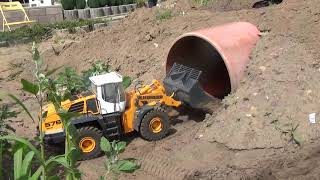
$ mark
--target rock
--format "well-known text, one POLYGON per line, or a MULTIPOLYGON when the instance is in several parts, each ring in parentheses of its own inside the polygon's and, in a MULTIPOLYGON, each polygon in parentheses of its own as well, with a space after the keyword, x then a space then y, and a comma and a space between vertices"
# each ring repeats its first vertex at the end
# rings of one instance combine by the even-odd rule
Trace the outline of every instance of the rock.
POLYGON ((0 42, 0 47, 9 47, 9 45, 8 41, 4 41, 0 42))
POLYGON ((90 9, 78 9, 78 18, 81 19, 90 19, 90 9))
POLYGON ((91 19, 92 19, 103 16, 104 14, 102 13, 104 13, 102 8, 90 8, 90 13, 91 19))
POLYGON ((112 13, 111 7, 103 7, 102 9, 103 11, 105 16, 109 16, 113 14, 112 13))
POLYGON ((64 19, 67 20, 73 20, 78 19, 78 11, 76 10, 65 10, 63 11, 64 17, 64 19))
POLYGON ((120 5, 119 8, 120 14, 123 14, 127 12, 127 10, 126 5, 120 5))
POLYGON ((119 7, 117 6, 111 6, 111 10, 113 15, 119 14, 120 12, 119 7))
POLYGON ((97 30, 95 29, 100 29, 105 27, 108 25, 104 23, 96 23, 98 24, 94 24, 94 29, 97 30))

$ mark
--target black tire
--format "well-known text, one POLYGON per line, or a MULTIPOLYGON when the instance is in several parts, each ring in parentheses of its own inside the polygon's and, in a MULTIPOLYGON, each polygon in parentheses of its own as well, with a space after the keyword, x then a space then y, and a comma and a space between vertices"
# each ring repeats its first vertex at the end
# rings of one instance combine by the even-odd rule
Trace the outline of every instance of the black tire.
POLYGON ((147 140, 151 141, 155 141, 159 140, 163 138, 167 135, 170 128, 169 116, 168 115, 162 108, 158 108, 158 107, 146 113, 142 119, 140 126, 140 133, 141 137, 147 140), (161 129, 159 132, 155 133, 150 126, 151 121, 154 119, 155 118, 156 118, 160 119, 161 123, 161 129))
POLYGON ((102 135, 102 131, 97 128, 90 126, 86 126, 88 127, 82 127, 78 129, 78 136, 76 142, 79 148, 82 153, 82 157, 81 160, 85 160, 92 159, 98 157, 101 153, 100 142, 102 135), (95 142, 95 146, 93 150, 89 152, 83 152, 82 148, 80 146, 80 142, 85 138, 90 138, 94 140, 95 142))

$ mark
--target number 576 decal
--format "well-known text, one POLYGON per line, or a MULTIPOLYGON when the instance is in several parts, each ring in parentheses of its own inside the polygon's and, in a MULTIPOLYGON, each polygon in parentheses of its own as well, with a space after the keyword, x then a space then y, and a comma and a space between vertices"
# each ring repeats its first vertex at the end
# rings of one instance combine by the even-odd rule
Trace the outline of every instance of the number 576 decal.
POLYGON ((45 127, 48 129, 53 128, 53 126, 57 125, 62 123, 61 120, 56 120, 58 121, 54 121, 46 123, 45 122, 45 127))

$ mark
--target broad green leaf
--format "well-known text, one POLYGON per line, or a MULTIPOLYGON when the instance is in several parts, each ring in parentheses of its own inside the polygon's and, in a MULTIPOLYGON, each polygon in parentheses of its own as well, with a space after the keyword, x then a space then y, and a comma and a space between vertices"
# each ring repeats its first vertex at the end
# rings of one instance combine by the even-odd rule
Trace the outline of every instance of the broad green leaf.
POLYGON ((43 170, 43 166, 40 166, 37 170, 29 179, 30 180, 39 180, 43 170))
POLYGON ((32 51, 32 56, 33 60, 37 62, 38 61, 40 61, 40 54, 38 50, 38 48, 35 42, 33 42, 32 51))
POLYGON ((0 139, 1 140, 13 141, 21 143, 27 146, 29 149, 35 153, 35 155, 42 165, 43 163, 44 165, 44 162, 42 158, 41 159, 41 155, 40 151, 38 151, 36 147, 35 147, 28 141, 26 139, 14 136, 1 136, 0 139))
POLYGON ((110 153, 112 149, 111 146, 110 142, 104 137, 102 137, 101 140, 100 144, 101 148, 101 150, 105 152, 106 153, 110 153))
POLYGON ((23 105, 22 100, 21 102, 18 98, 11 94, 8 94, 8 96, 14 100, 17 104, 19 104, 28 115, 32 120, 35 124, 35 121, 31 114, 24 104, 23 105))
POLYGON ((76 128, 73 124, 68 124, 68 128, 69 134, 73 137, 77 137, 78 133, 77 129, 76 128))
POLYGON ((61 118, 62 120, 68 123, 70 119, 80 116, 80 113, 76 112, 71 112, 63 111, 64 110, 60 111, 59 110, 58 114, 61 118))
POLYGON ((47 76, 47 77, 53 74, 58 70, 63 67, 63 66, 64 65, 60 66, 49 71, 44 75, 47 76))
POLYGON ((19 148, 18 150, 14 152, 14 179, 19 179, 23 176, 22 171, 22 164, 23 152, 23 148, 19 148))
POLYGON ((140 168, 140 167, 133 162, 131 161, 125 160, 121 160, 117 162, 117 170, 128 173, 131 173, 140 168))
POLYGON ((53 157, 46 161, 46 166, 48 166, 61 165, 66 168, 66 169, 71 170, 70 164, 69 166, 67 159, 63 156, 65 155, 59 155, 54 157, 53 157))
POLYGON ((111 144, 112 149, 113 151, 116 147, 116 142, 118 141, 114 140, 113 140, 111 144))
POLYGON ((34 152, 32 151, 31 151, 27 153, 24 158, 22 164, 22 173, 24 176, 29 174, 29 173, 31 166, 32 160, 34 156, 34 152))
POLYGON ((50 157, 45 163, 45 168, 46 172, 48 172, 52 171, 57 168, 58 163, 54 161, 53 162, 53 158, 57 158, 57 156, 61 157, 65 157, 65 156, 63 153, 62 155, 58 155, 53 157, 50 157))
POLYGON ((79 151, 80 150, 74 147, 72 147, 68 153, 68 158, 72 160, 74 162, 80 159, 81 157, 81 152, 79 151))
POLYGON ((61 179, 57 176, 52 176, 47 179, 49 180, 59 180, 61 179))
POLYGON ((82 173, 77 169, 75 168, 72 170, 74 170, 73 173, 74 179, 79 179, 80 180, 81 178, 82 173))
POLYGON ((126 145, 126 142, 122 141, 121 141, 117 143, 115 149, 118 153, 122 153, 125 149, 126 145))
POLYGON ((34 95, 37 95, 39 91, 39 86, 35 84, 34 84, 31 82, 27 80, 23 79, 21 79, 21 82, 23 86, 23 90, 24 90, 34 95))
POLYGON ((298 134, 294 132, 292 135, 294 137, 292 137, 294 142, 298 145, 301 146, 302 145, 302 141, 300 137, 298 136, 300 135, 296 135, 298 134))
POLYGON ((123 83, 122 81, 124 89, 128 88, 131 84, 131 82, 132 82, 130 77, 128 76, 124 76, 123 79, 123 83))
POLYGON ((78 137, 78 132, 75 126, 71 124, 68 124, 67 126, 69 134, 69 138, 70 136, 71 142, 72 142, 74 146, 75 145, 78 143, 76 142, 77 138, 75 137, 78 137))

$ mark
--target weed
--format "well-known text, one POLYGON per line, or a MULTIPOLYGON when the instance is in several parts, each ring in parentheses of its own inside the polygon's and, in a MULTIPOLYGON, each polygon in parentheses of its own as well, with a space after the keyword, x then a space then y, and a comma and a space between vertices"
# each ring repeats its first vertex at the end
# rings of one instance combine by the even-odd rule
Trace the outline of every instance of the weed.
POLYGON ((164 8, 165 9, 158 9, 156 12, 156 19, 162 21, 162 20, 166 20, 172 18, 174 15, 172 10, 164 8))
POLYGON ((54 43, 57 44, 64 43, 65 42, 63 38, 64 37, 59 36, 55 36, 54 39, 54 43))
POLYGON ((111 172, 114 177, 114 179, 116 179, 120 172, 131 173, 140 168, 140 166, 135 163, 135 159, 133 158, 124 159, 120 160, 118 156, 124 151, 127 143, 122 141, 118 142, 114 140, 111 144, 106 138, 102 137, 101 140, 100 147, 101 145, 101 150, 105 153, 108 158, 106 158, 104 164, 107 171, 104 176, 100 177, 101 180, 105 180, 109 174, 111 172))
POLYGON ((146 0, 134 0, 135 4, 136 3, 138 7, 142 7, 145 6, 146 0))
POLYGON ((207 4, 212 0, 192 0, 197 4, 203 6, 209 5, 207 4))
POLYGON ((11 31, 0 32, 0 42, 3 41, 7 41, 12 43, 14 42, 16 43, 26 38, 36 41, 40 41, 47 38, 52 37, 52 33, 54 29, 68 29, 69 32, 74 32, 76 27, 86 26, 87 25, 92 27, 94 24, 99 23, 109 23, 109 20, 97 19, 95 20, 82 20, 66 21, 58 22, 50 24, 35 24, 30 27, 28 26, 24 26, 11 31))
MULTIPOLYGON (((16 117, 18 113, 14 111, 9 110, 9 106, 8 105, 3 103, 4 104, 0 104, 0 131, 0 136, 7 135, 9 131, 14 132, 15 132, 15 129, 10 126, 5 120, 14 117, 16 117)), ((2 100, 0 98, 0 103, 1 103, 2 100)))
POLYGON ((82 78, 84 81, 84 83, 86 87, 90 87, 90 84, 89 77, 98 75, 102 74, 107 73, 110 71, 110 66, 106 63, 101 62, 103 61, 98 61, 94 63, 93 63, 89 69, 85 71, 82 72, 82 78))
MULTIPOLYGON (((89 77, 98 75, 106 73, 108 73, 111 69, 109 65, 100 61, 96 61, 98 62, 92 64, 90 68, 87 70, 82 72, 82 74, 77 74, 75 69, 70 67, 65 68, 63 72, 59 73, 57 78, 55 81, 56 86, 55 88, 59 91, 58 92, 69 96, 71 95, 75 95, 84 91, 85 91, 89 90, 91 86, 91 81, 90 83, 89 77)), ((124 76, 123 79, 123 85, 125 89, 131 85, 131 78, 128 76, 124 76)))
POLYGON ((299 125, 300 124, 294 125, 291 123, 286 125, 282 128, 278 127, 278 125, 277 125, 274 127, 282 133, 289 136, 289 142, 292 142, 300 146, 302 145, 302 141, 300 137, 299 136, 296 131, 299 125))
POLYGON ((59 73, 57 78, 58 79, 54 80, 55 88, 58 92, 61 95, 65 96, 69 96, 77 94, 86 89, 82 77, 77 74, 75 69, 70 67, 66 67, 63 72, 59 73))
POLYGON ((14 63, 11 62, 10 61, 9 66, 8 70, 12 72, 8 75, 7 80, 8 81, 14 80, 15 79, 23 72, 22 63, 14 63))

